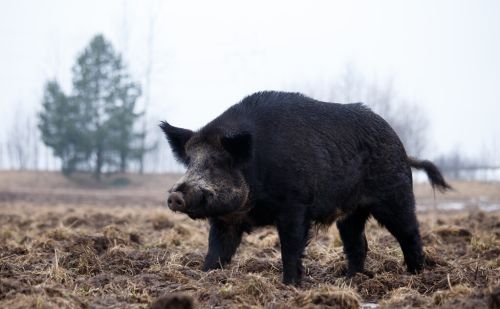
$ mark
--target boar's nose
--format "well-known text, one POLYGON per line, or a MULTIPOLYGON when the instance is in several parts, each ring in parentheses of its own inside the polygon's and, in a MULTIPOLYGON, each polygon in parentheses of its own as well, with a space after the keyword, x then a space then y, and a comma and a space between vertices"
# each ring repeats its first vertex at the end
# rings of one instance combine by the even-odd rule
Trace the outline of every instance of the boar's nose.
POLYGON ((169 196, 167 200, 168 207, 172 210, 176 211, 180 211, 184 209, 185 207, 185 202, 183 198, 183 194, 181 192, 177 191, 176 192, 172 192, 169 196))

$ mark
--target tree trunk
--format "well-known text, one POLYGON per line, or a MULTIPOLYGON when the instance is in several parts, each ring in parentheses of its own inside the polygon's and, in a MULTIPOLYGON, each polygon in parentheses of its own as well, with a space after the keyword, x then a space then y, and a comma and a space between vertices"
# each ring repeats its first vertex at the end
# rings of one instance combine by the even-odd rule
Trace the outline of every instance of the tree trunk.
POLYGON ((97 181, 100 181, 101 179, 102 170, 103 160, 103 155, 101 147, 98 147, 96 154, 96 161, 95 172, 94 176, 97 181))
POLYGON ((120 171, 121 173, 125 173, 127 168, 127 155, 123 150, 120 155, 120 171))
POLYGON ((146 135, 144 130, 144 135, 141 139, 141 145, 140 152, 139 157, 140 155, 139 164, 139 173, 142 175, 144 172, 144 160, 145 150, 144 152, 145 145, 145 141, 146 135))

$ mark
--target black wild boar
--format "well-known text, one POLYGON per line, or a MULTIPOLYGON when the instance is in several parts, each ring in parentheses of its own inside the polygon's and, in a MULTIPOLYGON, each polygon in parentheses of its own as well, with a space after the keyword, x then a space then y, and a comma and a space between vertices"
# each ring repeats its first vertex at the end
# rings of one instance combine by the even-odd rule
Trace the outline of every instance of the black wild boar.
POLYGON ((365 222, 371 216, 388 229, 400 244, 408 270, 413 273, 422 269, 424 260, 415 209, 412 181, 411 167, 425 170, 433 187, 443 191, 450 188, 434 164, 408 157, 400 140, 389 124, 362 104, 340 104, 320 102, 297 93, 261 92, 250 95, 196 132, 172 126, 164 121, 161 125, 176 158, 188 168, 185 175, 171 188, 167 203, 170 209, 184 213, 194 219, 207 217, 210 223, 209 246, 203 270, 210 270, 229 263, 241 241, 242 234, 257 226, 276 225, 281 245, 284 283, 300 284, 302 272, 301 258, 308 241, 309 232, 313 224, 328 225, 336 220, 348 262, 348 276, 362 272, 367 251, 367 243, 364 233, 365 222))

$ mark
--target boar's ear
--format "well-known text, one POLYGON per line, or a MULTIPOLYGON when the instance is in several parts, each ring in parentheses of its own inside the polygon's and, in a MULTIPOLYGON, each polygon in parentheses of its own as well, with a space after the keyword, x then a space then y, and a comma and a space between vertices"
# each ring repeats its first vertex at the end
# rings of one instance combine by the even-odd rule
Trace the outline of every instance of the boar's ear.
POLYGON ((165 121, 162 121, 159 127, 163 130, 175 156, 178 161, 186 165, 189 163, 185 150, 185 146, 186 142, 190 139, 193 134, 194 133, 190 130, 176 127, 172 126, 165 121))
POLYGON ((224 149, 231 154, 235 163, 243 163, 251 158, 252 150, 252 136, 249 132, 241 132, 234 135, 224 136, 221 139, 221 143, 224 149))

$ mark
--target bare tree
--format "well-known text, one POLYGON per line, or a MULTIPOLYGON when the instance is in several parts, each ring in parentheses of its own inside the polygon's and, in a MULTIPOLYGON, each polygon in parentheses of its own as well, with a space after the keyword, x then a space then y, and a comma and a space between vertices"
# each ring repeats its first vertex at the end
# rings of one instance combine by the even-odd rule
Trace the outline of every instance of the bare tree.
POLYGON ((358 102, 362 99, 364 95, 368 90, 366 87, 366 81, 361 75, 357 73, 353 66, 349 64, 345 67, 344 72, 341 78, 334 86, 330 88, 330 99, 339 99, 345 102, 358 102))
POLYGON ((128 12, 128 1, 126 0, 122 0, 122 17, 121 21, 118 26, 120 34, 121 46, 120 45, 122 55, 126 55, 128 51, 129 33, 128 12))
POLYGON ((144 88, 144 102, 142 130, 143 135, 140 142, 141 144, 141 155, 139 159, 139 170, 140 174, 144 173, 145 165, 145 159, 147 144, 147 136, 148 112, 151 100, 151 85, 153 72, 154 58, 154 37, 156 18, 155 10, 150 7, 150 14, 148 34, 146 48, 147 53, 146 58, 146 64, 145 68, 143 90, 144 88))
POLYGON ((490 141, 483 144, 480 155, 480 158, 478 159, 481 163, 481 165, 486 167, 493 168, 500 168, 500 160, 498 156, 498 155, 500 151, 500 141, 497 137, 493 137, 490 141))
POLYGON ((40 138, 38 132, 38 128, 35 126, 31 126, 29 132, 31 136, 32 146, 31 148, 32 152, 32 169, 36 171, 40 170, 39 169, 39 159, 40 152, 39 154, 40 138))
POLYGON ((407 152, 412 155, 419 157, 422 156, 427 144, 427 131, 429 124, 427 117, 417 105, 409 103, 405 100, 401 100, 394 110, 394 114, 387 120, 393 125, 393 127, 405 145, 407 152))
POLYGON ((163 72, 164 66, 161 59, 155 57, 156 43, 156 34, 158 18, 158 14, 160 14, 163 2, 156 0, 152 0, 149 9, 148 31, 146 39, 145 60, 145 66, 143 86, 144 94, 144 115, 142 127, 143 137, 141 145, 141 149, 145 149, 144 154, 140 159, 139 166, 141 174, 145 171, 165 171, 164 167, 164 163, 161 158, 162 153, 158 154, 161 150, 162 143, 165 141, 163 136, 158 136, 158 121, 160 120, 150 113, 153 102, 152 92, 155 79, 163 72))
POLYGON ((484 165, 484 162, 480 158, 476 157, 466 156, 460 148, 456 147, 451 151, 438 157, 434 160, 436 164, 440 167, 443 173, 448 177, 454 179, 472 180, 482 177, 481 173, 486 171, 492 167, 488 165, 484 165))
POLYGON ((4 165, 4 149, 3 144, 0 144, 0 169, 4 169, 5 168, 4 165))
MULTIPOLYGON (((29 116, 24 119, 17 118, 13 123, 9 131, 8 129, 7 146, 7 150, 9 158, 10 168, 23 170, 27 169, 30 161, 30 155, 31 135, 29 131, 31 130, 31 122, 29 116)), ((18 115, 22 115, 19 112, 18 115)))

